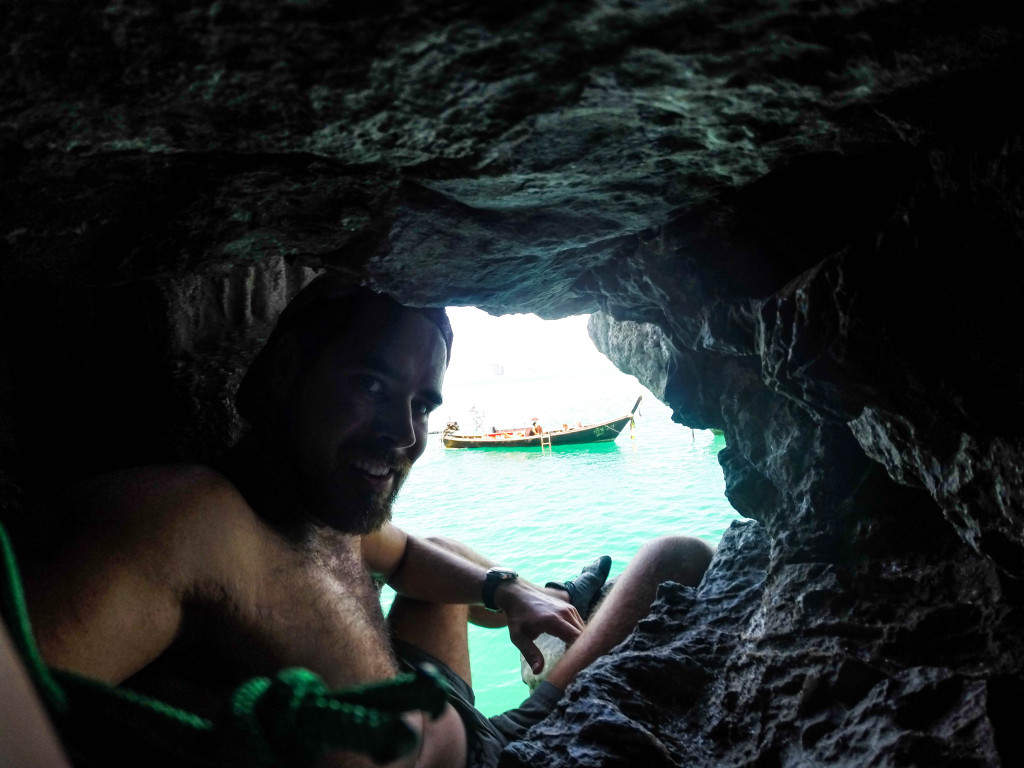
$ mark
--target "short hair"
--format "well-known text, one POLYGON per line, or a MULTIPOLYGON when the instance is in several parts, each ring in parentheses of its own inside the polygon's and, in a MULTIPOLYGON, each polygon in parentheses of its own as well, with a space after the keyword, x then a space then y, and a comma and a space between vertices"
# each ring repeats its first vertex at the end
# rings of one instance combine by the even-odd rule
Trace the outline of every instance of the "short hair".
POLYGON ((329 342, 341 337, 361 311, 371 306, 388 306, 394 309, 405 309, 417 312, 432 322, 440 331, 446 345, 446 365, 450 361, 453 333, 445 308, 422 308, 403 305, 387 294, 377 292, 367 287, 347 283, 338 275, 327 271, 315 278, 292 299, 281 313, 269 338, 248 369, 236 393, 235 402, 239 414, 253 425, 269 399, 268 379, 271 362, 280 339, 288 333, 296 337, 302 359, 307 362, 317 359, 329 342))

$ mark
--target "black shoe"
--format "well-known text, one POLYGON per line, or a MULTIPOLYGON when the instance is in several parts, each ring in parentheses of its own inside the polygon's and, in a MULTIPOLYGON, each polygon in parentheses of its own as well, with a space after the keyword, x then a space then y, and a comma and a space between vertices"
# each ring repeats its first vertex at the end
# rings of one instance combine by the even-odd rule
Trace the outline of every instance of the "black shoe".
POLYGON ((567 591, 570 597, 570 602, 577 610, 586 622, 594 605, 600 595, 609 573, 612 561, 609 556, 601 556, 589 565, 583 568, 579 576, 572 580, 561 583, 549 582, 544 587, 560 589, 567 591))

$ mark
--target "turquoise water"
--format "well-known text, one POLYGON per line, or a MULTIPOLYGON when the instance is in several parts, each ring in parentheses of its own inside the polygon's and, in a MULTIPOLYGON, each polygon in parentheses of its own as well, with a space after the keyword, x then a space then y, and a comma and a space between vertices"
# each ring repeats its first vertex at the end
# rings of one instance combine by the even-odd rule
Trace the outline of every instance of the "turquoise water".
MULTIPOLYGON (((548 378, 534 375, 496 376, 473 380, 450 379, 444 386, 445 404, 431 421, 431 429, 442 429, 447 420, 456 419, 465 431, 471 431, 477 416, 485 428, 523 425, 536 416, 547 429, 581 419, 585 425, 627 414, 638 396, 644 395, 632 436, 627 428, 614 443, 535 449, 444 449, 439 434, 431 435, 428 448, 412 472, 396 504, 393 519, 399 527, 419 535, 437 534, 455 538, 537 583, 567 579, 599 554, 613 557, 612 576, 619 574, 644 542, 659 535, 682 533, 697 536, 715 545, 737 514, 724 498, 724 480, 716 455, 725 445, 724 438, 672 423, 670 410, 636 382, 602 358, 604 365, 589 366, 585 373, 548 378)), ((489 630, 470 626, 470 652, 479 709, 490 716, 518 704, 529 693, 520 676, 519 652, 509 642, 506 630, 489 630)))

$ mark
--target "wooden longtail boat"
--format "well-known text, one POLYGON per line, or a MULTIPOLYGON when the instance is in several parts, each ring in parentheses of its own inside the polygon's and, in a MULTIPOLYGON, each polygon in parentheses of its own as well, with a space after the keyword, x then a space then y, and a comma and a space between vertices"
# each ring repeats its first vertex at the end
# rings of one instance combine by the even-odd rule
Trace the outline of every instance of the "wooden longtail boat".
POLYGON ((460 434, 458 424, 451 421, 442 434, 442 440, 446 448, 501 448, 542 447, 607 442, 614 441, 619 434, 632 419, 642 399, 641 395, 627 415, 606 422, 544 431, 539 434, 532 434, 532 427, 523 427, 480 434, 460 434))

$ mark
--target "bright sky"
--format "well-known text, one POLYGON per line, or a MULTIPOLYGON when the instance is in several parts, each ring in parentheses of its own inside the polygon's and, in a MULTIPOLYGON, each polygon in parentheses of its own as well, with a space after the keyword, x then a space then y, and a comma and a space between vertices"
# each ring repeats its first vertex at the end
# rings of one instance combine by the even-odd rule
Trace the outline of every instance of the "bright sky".
POLYGON ((454 334, 452 357, 445 381, 463 383, 495 376, 494 366, 503 366, 506 376, 528 375, 532 372, 555 374, 607 369, 611 364, 594 346, 587 332, 588 315, 573 316, 557 320, 544 320, 532 314, 493 316, 474 307, 449 307, 448 312, 454 334))

